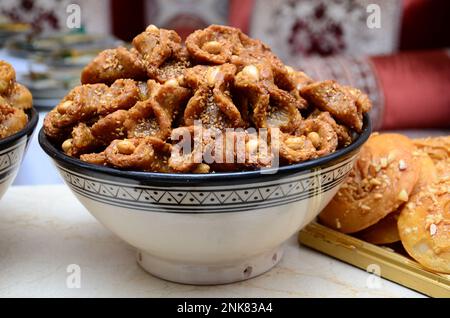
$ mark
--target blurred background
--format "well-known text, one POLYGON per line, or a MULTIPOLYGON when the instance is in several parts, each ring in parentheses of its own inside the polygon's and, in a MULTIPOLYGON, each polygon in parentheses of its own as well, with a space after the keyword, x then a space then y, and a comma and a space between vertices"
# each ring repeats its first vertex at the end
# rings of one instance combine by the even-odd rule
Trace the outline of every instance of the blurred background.
MULTIPOLYGON (((370 96, 374 105, 371 115, 376 129, 393 130, 408 130, 410 134, 438 134, 449 134, 450 125, 450 1, 444 0, 146 0, 0 0, 0 58, 11 63, 16 69, 18 80, 30 89, 42 120, 45 115, 70 89, 79 84, 79 72, 97 53, 104 49, 124 45, 145 29, 148 24, 175 30, 184 38, 194 30, 213 24, 225 24, 241 28, 246 33, 265 42, 287 64, 304 71, 315 79, 333 79, 360 88, 370 96)), ((45 184, 62 182, 51 164, 37 144, 36 134, 17 178, 14 184, 45 184)))

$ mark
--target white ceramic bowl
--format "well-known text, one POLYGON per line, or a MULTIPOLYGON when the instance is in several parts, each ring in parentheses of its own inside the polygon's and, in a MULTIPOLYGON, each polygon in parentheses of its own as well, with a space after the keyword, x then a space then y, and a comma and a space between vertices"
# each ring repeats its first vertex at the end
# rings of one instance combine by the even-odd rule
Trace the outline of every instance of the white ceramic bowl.
POLYGON ((191 284, 218 284, 234 282, 250 278, 267 271, 280 261, 283 253, 283 243, 296 232, 313 220, 335 194, 350 170, 362 144, 366 141, 370 133, 370 123, 366 116, 364 132, 349 146, 325 157, 295 165, 280 167, 276 174, 262 174, 257 171, 200 175, 188 174, 168 174, 125 171, 94 165, 66 156, 49 142, 42 130, 39 135, 39 142, 48 155, 54 159, 56 165, 65 181, 83 205, 106 227, 137 249, 137 261, 146 270, 153 275, 172 281, 191 284))
POLYGON ((17 133, 6 138, 0 139, 0 200, 16 176, 27 147, 38 121, 38 113, 33 109, 26 112, 29 120, 25 128, 17 133))

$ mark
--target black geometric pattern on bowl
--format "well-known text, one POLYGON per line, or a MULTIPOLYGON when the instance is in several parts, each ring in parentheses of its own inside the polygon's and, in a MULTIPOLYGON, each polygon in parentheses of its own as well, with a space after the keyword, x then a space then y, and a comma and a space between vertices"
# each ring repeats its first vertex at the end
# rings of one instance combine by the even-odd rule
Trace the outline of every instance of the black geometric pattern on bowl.
POLYGON ((38 112, 33 108, 26 111, 28 118, 28 123, 22 130, 12 135, 2 139, 0 139, 0 184, 4 182, 11 174, 15 173, 19 166, 29 142, 38 122, 38 112))
POLYGON ((12 174, 13 174, 15 169, 17 169, 20 164, 26 145, 27 137, 22 137, 18 142, 11 147, 0 151, 0 183, 8 178, 12 174))
POLYGON ((265 182, 242 185, 220 186, 212 187, 207 185, 193 189, 185 187, 162 187, 141 185, 137 186, 130 184, 102 180, 73 172, 58 165, 61 175, 74 192, 93 200, 113 205, 147 211, 181 213, 194 213, 232 212, 273 207, 307 199, 329 190, 342 182, 352 168, 353 161, 352 157, 330 168, 300 175, 293 177, 274 180, 265 182))

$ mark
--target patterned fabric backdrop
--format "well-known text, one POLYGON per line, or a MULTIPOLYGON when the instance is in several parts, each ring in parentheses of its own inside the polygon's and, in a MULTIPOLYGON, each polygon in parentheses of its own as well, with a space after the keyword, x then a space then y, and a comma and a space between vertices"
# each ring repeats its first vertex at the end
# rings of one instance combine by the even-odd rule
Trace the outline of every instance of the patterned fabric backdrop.
POLYGON ((35 31, 39 32, 62 31, 67 30, 66 21, 68 14, 66 10, 67 6, 72 3, 80 5, 81 9, 81 19, 83 27, 88 31, 99 33, 108 33, 110 29, 110 21, 109 0, 97 0, 93 1, 85 0, 0 0, 0 16, 13 21, 30 23, 35 31))
POLYGON ((252 13, 250 30, 253 36, 264 39, 282 59, 288 62, 301 56, 328 56, 340 54, 371 55, 393 52, 398 46, 398 42, 402 1, 382 0, 278 0, 268 1, 260 0, 255 2, 255 6, 252 13), (381 15, 381 29, 370 29, 366 23, 368 15, 367 6, 372 3, 379 4, 381 15))

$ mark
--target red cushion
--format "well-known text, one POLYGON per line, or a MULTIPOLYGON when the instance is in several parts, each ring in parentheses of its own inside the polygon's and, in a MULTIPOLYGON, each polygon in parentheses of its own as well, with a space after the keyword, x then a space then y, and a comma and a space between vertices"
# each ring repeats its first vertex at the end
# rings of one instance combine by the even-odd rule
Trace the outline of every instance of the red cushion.
POLYGON ((427 51, 405 52, 394 55, 375 57, 371 58, 385 97, 385 105, 383 123, 383 128, 387 129, 441 127, 450 128, 450 56, 445 50, 438 51, 427 51))

